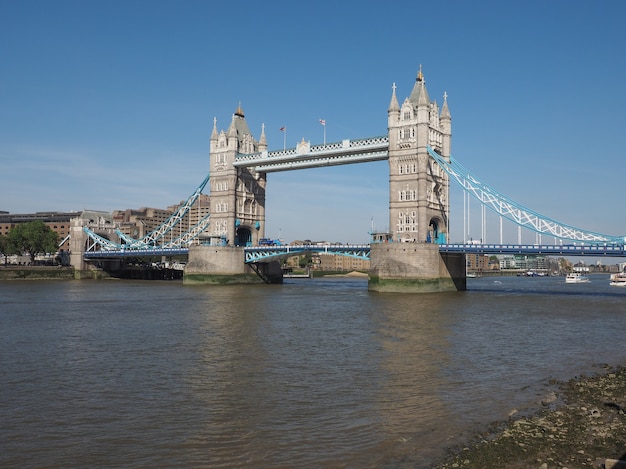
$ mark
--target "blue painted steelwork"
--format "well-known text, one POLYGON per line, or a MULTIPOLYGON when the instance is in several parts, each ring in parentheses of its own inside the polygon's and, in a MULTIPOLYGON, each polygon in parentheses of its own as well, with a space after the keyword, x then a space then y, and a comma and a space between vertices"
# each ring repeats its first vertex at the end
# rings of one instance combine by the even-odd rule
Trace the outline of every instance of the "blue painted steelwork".
POLYGON ((209 173, 188 199, 165 222, 147 235, 140 239, 135 239, 130 237, 119 230, 115 231, 116 235, 124 242, 116 243, 100 236, 94 232, 88 227, 84 227, 83 230, 91 239, 93 243, 87 251, 91 251, 95 248, 111 251, 134 250, 154 250, 172 248, 178 248, 189 245, 191 241, 201 234, 208 226, 210 222, 210 215, 206 216, 193 227, 180 236, 173 240, 158 244, 157 241, 162 240, 185 216, 201 194, 209 179, 209 173))
POLYGON ((498 214, 512 221, 518 225, 536 232, 550 235, 562 240, 591 243, 624 244, 626 237, 618 237, 581 229, 554 220, 529 209, 501 194, 477 178, 457 161, 450 156, 450 162, 438 154, 429 146, 428 151, 431 156, 442 168, 452 178, 468 193, 477 199, 482 204, 498 214))
POLYGON ((130 249, 136 247, 140 249, 157 245, 157 240, 161 239, 175 227, 184 217, 199 197, 210 178, 208 173, 205 178, 188 199, 179 207, 177 211, 170 216, 166 222, 161 225, 156 229, 149 233, 140 240, 136 240, 126 237, 123 238, 130 249))
MULTIPOLYGON (((363 259, 369 259, 370 251, 370 245, 289 245, 277 246, 272 246, 244 247, 245 259, 245 263, 262 262, 270 260, 313 252, 329 254, 334 254, 363 259)), ((121 248, 117 249, 94 251, 89 251, 84 253, 85 259, 101 259, 105 258, 110 259, 126 257, 139 257, 163 255, 188 255, 188 248, 160 248, 138 249, 125 249, 121 248)))
MULTIPOLYGON (((441 252, 492 253, 546 253, 577 256, 590 254, 592 250, 590 245, 601 246, 595 255, 623 256, 618 247, 624 245, 626 238, 607 235, 580 229, 550 219, 515 202, 483 183, 452 157, 449 162, 428 146, 429 154, 463 189, 495 212, 523 227, 564 240, 585 243, 585 246, 548 246, 540 252, 532 245, 513 246, 509 252, 502 248, 479 248, 474 245, 459 245, 445 244, 445 238, 434 240, 441 244, 441 252), (460 248, 451 246, 465 246, 460 248)), ((389 136, 381 136, 362 139, 344 141, 312 146, 304 143, 293 149, 247 154, 238 154, 233 165, 239 167, 254 167, 256 171, 267 172, 355 163, 388 159, 389 136)), ((165 223, 141 239, 132 239, 117 229, 117 234, 123 242, 116 243, 96 234, 87 227, 83 228, 92 242, 87 251, 91 257, 102 256, 99 252, 119 253, 119 257, 131 255, 155 255, 165 249, 185 248, 209 226, 209 215, 200 221, 197 225, 173 241, 163 242, 163 238, 177 225, 200 195, 209 180, 208 174, 197 189, 165 223)), ((304 245, 300 246, 263 246, 246 248, 245 263, 255 262, 308 252, 315 252, 345 255, 369 260, 369 245, 333 246, 304 245)))
MULTIPOLYGON (((626 251, 624 244, 603 245, 599 244, 581 245, 543 245, 526 244, 522 245, 508 244, 442 244, 438 246, 440 252, 474 254, 510 254, 580 256, 607 257, 626 257, 626 251)), ((293 245, 244 247, 245 263, 264 262, 281 258, 309 253, 334 254, 363 259, 370 259, 370 245, 293 245)), ((93 251, 85 252, 83 256, 87 259, 111 259, 127 257, 140 257, 164 255, 188 255, 188 248, 153 248, 144 250, 134 249, 128 249, 93 251)))
POLYGON ((581 256, 608 257, 626 257, 624 244, 600 244, 578 245, 553 245, 543 244, 539 245, 529 244, 520 245, 508 244, 444 244, 439 246, 440 252, 454 252, 470 254, 518 254, 541 255, 581 256))
POLYGON ((164 255, 168 256, 181 255, 187 255, 189 250, 186 248, 152 248, 150 249, 124 249, 104 251, 89 251, 84 253, 83 255, 85 259, 112 259, 128 257, 138 257, 159 256, 164 255))
POLYGON ((338 165, 384 160, 388 159, 388 152, 389 140, 387 135, 354 140, 349 140, 312 146, 305 144, 290 149, 249 154, 238 154, 233 164, 237 167, 253 167, 258 172, 271 172, 338 165))
POLYGON ((262 246, 250 247, 245 247, 245 263, 249 263, 260 262, 309 253, 334 254, 363 259, 370 259, 370 247, 368 244, 364 245, 309 245, 262 246))

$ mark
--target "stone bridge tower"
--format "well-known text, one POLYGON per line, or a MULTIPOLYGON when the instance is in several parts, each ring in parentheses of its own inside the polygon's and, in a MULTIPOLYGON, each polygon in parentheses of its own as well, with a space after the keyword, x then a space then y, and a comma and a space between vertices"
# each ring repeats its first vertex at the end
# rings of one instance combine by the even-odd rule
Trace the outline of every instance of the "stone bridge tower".
POLYGON ((388 111, 390 198, 389 208, 391 237, 394 242, 429 242, 441 244, 447 242, 449 214, 449 180, 447 175, 428 154, 427 147, 431 147, 444 158, 449 159, 451 148, 451 118, 445 93, 441 112, 435 101, 430 101, 421 68, 410 96, 399 106, 394 83, 391 101, 388 111))
POLYGON ((438 245, 448 242, 449 226, 449 178, 428 153, 429 146, 449 161, 451 148, 451 118, 445 93, 441 112, 436 102, 430 102, 421 68, 410 96, 399 106, 394 85, 388 113, 388 126, 389 146, 388 150, 390 199, 389 204, 390 226, 389 243, 371 243, 369 283, 368 288, 373 291, 390 292, 432 292, 466 290, 465 258, 463 254, 440 253, 438 245))
POLYGON ((227 130, 218 133, 215 119, 210 141, 210 190, 211 210, 210 235, 223 237, 229 245, 245 246, 258 243, 259 238, 264 237, 265 225, 265 206, 266 174, 257 172, 250 168, 237 168, 232 165, 237 153, 253 153, 268 150, 264 129, 258 142, 253 137, 246 122, 243 110, 239 105, 227 130))

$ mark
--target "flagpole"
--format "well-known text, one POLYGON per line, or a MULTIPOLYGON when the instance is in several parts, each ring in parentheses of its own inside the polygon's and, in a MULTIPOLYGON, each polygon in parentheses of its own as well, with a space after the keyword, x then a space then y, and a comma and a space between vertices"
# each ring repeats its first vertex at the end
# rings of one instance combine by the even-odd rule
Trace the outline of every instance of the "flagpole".
POLYGON ((323 131, 323 140, 324 146, 326 143, 326 123, 325 119, 319 119, 319 123, 323 126, 324 130, 323 131))
POLYGON ((284 129, 284 147, 283 149, 285 152, 286 148, 286 126, 284 129))

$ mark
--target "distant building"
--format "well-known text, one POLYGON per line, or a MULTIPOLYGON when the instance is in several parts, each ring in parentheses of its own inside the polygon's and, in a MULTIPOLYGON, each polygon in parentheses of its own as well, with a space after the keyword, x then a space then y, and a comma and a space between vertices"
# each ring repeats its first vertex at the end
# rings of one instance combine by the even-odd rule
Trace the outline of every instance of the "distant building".
MULTIPOLYGON (((355 258, 343 255, 312 252, 310 255, 310 266, 313 270, 339 272, 366 271, 370 269, 370 259, 355 258)), ((305 253, 288 257, 284 262, 285 267, 294 268, 299 268, 301 258, 305 256, 305 253)), ((308 240, 301 241, 297 240, 290 243, 292 245, 299 245, 308 244, 320 246, 331 245, 328 241, 315 242, 308 240)))
POLYGON ((354 258, 349 256, 330 254, 319 254, 319 264, 318 269, 324 271, 343 271, 341 272, 349 271, 366 271, 370 269, 370 263, 369 259, 354 258))
MULTIPOLYGON (((27 214, 12 214, 6 211, 0 211, 0 235, 7 235, 10 230, 18 224, 40 220, 44 222, 48 227, 58 235, 59 241, 59 250, 70 251, 70 219, 81 218, 91 223, 98 222, 105 219, 107 224, 114 225, 126 235, 136 239, 142 238, 166 222, 172 215, 185 201, 164 209, 144 207, 137 209, 114 210, 112 213, 100 211, 92 211, 88 210, 68 212, 38 212, 27 214)), ((185 233, 210 213, 210 196, 201 194, 178 224, 176 228, 171 232, 171 236, 176 237, 185 233)))
POLYGON ((143 207, 139 209, 116 210, 112 212, 113 221, 119 225, 119 229, 126 235, 136 239, 143 237, 167 221, 172 214, 171 210, 143 207))
MULTIPOLYGON (((120 231, 129 236, 136 239, 142 238, 165 223, 186 201, 182 201, 178 204, 169 206, 165 209, 143 207, 138 209, 115 210, 113 213, 113 219, 119 226, 120 231)), ((201 193, 197 199, 177 225, 170 233, 170 236, 177 237, 187 232, 201 221, 205 217, 210 214, 210 196, 201 193)))
POLYGON ((486 271, 490 269, 489 264, 489 256, 484 254, 470 254, 466 254, 466 259, 467 271, 472 272, 482 272, 486 271))
MULTIPOLYGON (((211 213, 211 205, 210 196, 205 194, 201 194, 190 208, 185 216, 181 221, 181 226, 186 226, 190 229, 197 225, 201 220, 211 213)), ((182 201, 177 205, 168 206, 167 210, 174 214, 186 201, 182 201)))
POLYGON ((502 255, 498 256, 500 263, 500 269, 503 270, 509 269, 526 270, 549 270, 550 266, 549 258, 541 255, 502 255))
POLYGON ((0 235, 6 236, 10 230, 19 224, 40 220, 54 232, 57 233, 60 245, 58 250, 69 250, 70 219, 81 216, 81 212, 39 212, 28 214, 12 214, 8 212, 0 212, 0 235))

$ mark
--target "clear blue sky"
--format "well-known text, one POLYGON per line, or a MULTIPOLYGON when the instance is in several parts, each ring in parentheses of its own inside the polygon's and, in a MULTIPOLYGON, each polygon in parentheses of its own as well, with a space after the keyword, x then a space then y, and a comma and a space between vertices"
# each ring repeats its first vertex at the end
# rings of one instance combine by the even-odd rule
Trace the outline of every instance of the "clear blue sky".
MULTIPOLYGON (((108 211, 146 206, 164 208, 187 198, 208 172, 210 131, 216 116, 219 130, 226 129, 240 101, 253 136, 258 139, 264 122, 270 150, 283 148, 282 126, 287 126, 287 147, 303 139, 321 144, 324 130, 317 120, 326 119, 327 142, 386 134, 387 112, 394 81, 400 102, 409 95, 421 63, 430 97, 441 103, 445 91, 452 116, 453 156, 484 181, 511 198, 542 214, 575 226, 614 235, 626 235, 626 207, 623 202, 626 144, 626 1, 597 1, 325 1, 109 1, 105 2, 0 0, 0 209, 16 213, 92 209, 108 211)), ((267 236, 346 242, 366 242, 371 224, 381 231, 388 227, 388 171, 386 162, 268 174, 267 236)), ((452 188, 452 241, 462 238, 462 195, 452 188)), ((470 235, 480 237, 478 208, 471 215, 476 224, 470 235)), ((486 240, 497 241, 495 229, 486 240)))

